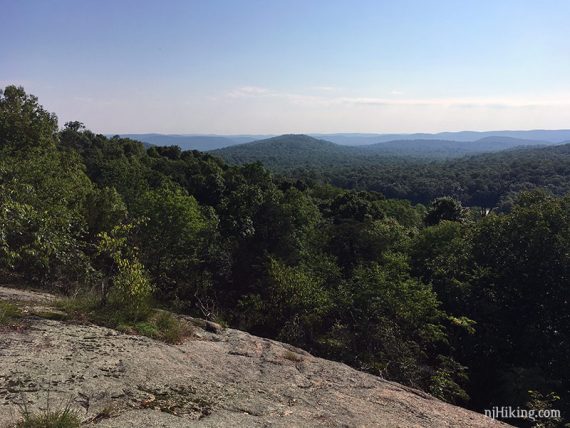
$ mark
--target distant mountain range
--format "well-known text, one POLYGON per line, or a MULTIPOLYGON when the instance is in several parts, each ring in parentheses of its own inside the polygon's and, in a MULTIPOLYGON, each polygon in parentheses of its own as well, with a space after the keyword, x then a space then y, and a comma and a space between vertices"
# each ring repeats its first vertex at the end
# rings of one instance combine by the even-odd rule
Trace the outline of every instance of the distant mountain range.
POLYGON ((372 134, 350 133, 328 134, 309 134, 312 136, 330 141, 338 144, 347 145, 365 145, 398 140, 440 140, 462 142, 470 142, 480 140, 489 137, 503 137, 546 142, 551 143, 560 143, 564 141, 570 140, 570 130, 523 130, 519 131, 502 130, 498 131, 469 131, 430 133, 400 134, 372 134))
MULTIPOLYGON (((455 143, 466 142, 478 142, 484 144, 492 143, 493 147, 502 140, 505 145, 509 145, 509 140, 515 139, 524 141, 518 142, 510 142, 519 145, 526 145, 530 142, 535 144, 542 143, 559 143, 570 140, 570 130, 530 130, 528 131, 487 131, 483 132, 469 131, 435 133, 397 134, 348 133, 326 134, 309 134, 309 136, 341 145, 352 146, 363 146, 381 143, 394 142, 427 140, 450 141, 455 143)), ((123 137, 130 138, 149 144, 161 146, 177 145, 184 150, 193 150, 208 151, 275 137, 274 135, 236 135, 162 134, 153 133, 149 134, 119 134, 123 137)), ((407 143, 408 148, 415 144, 407 143)))
POLYGON ((241 164, 259 161, 270 168, 280 170, 288 170, 293 168, 318 166, 320 167, 348 165, 356 162, 360 164, 375 164, 396 158, 425 159, 443 159, 456 158, 468 155, 496 152, 521 147, 553 145, 553 143, 535 140, 520 139, 509 137, 485 137, 475 141, 454 141, 433 139, 397 140, 367 145, 357 146, 340 145, 333 142, 304 135, 290 134, 209 151, 214 155, 218 156, 233 164, 241 164))

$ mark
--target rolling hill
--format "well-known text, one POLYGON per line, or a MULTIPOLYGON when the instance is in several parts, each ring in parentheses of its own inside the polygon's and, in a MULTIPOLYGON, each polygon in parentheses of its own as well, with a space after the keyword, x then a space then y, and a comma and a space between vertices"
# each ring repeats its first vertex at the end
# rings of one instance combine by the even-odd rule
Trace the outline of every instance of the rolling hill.
MULTIPOLYGON (((355 133, 321 134, 307 134, 313 138, 328 141, 340 145, 361 147, 381 143, 392 142, 430 140, 460 142, 481 142, 488 139, 497 142, 516 139, 522 141, 514 145, 526 145, 528 141, 547 144, 557 144, 570 139, 570 130, 533 130, 531 131, 487 131, 483 132, 469 131, 435 133, 397 134, 355 133)), ((210 134, 206 135, 192 134, 160 134, 156 133, 138 134, 120 134, 121 137, 134 139, 145 143, 160 146, 167 146, 176 145, 185 150, 192 150, 209 151, 241 144, 268 139, 275 135, 220 135, 210 134)))
POLYGON ((438 140, 468 142, 480 140, 488 137, 499 138, 503 137, 537 141, 542 141, 550 143, 562 143, 563 141, 570 140, 570 130, 500 130, 498 131, 469 131, 447 132, 434 133, 394 134, 350 133, 326 134, 311 134, 311 136, 324 139, 338 144, 347 145, 359 146, 398 140, 438 140))
POLYGON ((277 171, 285 169, 304 167, 313 167, 317 165, 324 165, 333 166, 350 164, 355 159, 364 162, 365 154, 358 148, 338 145, 331 142, 300 134, 289 134, 212 151, 210 153, 220 157, 232 164, 244 164, 259 161, 269 168, 277 171))
POLYGON ((470 142, 439 140, 397 140, 363 146, 347 146, 301 134, 290 134, 233 146, 211 151, 212 154, 220 157, 232 164, 244 164, 259 161, 269 168, 279 172, 301 167, 316 168, 346 166, 356 163, 361 164, 376 164, 394 160, 396 158, 409 158, 413 160, 424 159, 443 159, 456 158, 468 155, 500 151, 517 147, 547 144, 539 141, 518 139, 509 137, 486 137, 476 141, 470 142))
POLYGON ((326 182, 345 188, 378 191, 391 198, 402 198, 425 204, 439 196, 451 195, 470 205, 493 207, 510 195, 521 190, 542 187, 556 194, 563 194, 570 191, 570 144, 539 146, 540 142, 504 137, 485 138, 474 142, 459 142, 436 140, 395 141, 362 147, 343 146, 304 135, 286 135, 269 139, 222 149, 210 152, 234 164, 243 164, 259 161, 272 171, 295 178, 304 178, 326 182))

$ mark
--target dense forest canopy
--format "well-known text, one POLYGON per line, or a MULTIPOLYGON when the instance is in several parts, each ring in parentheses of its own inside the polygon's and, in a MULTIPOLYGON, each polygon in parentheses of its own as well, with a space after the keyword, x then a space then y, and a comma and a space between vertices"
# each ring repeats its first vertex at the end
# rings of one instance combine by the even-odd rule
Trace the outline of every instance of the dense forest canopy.
POLYGON ((569 412, 570 394, 570 197, 564 196, 569 178, 568 146, 522 150, 451 161, 378 166, 364 163, 355 170, 324 164, 314 171, 288 171, 288 177, 274 176, 258 162, 234 167, 209 154, 169 147, 145 147, 135 140, 94 134, 78 122, 70 122, 60 129, 55 115, 45 110, 35 97, 11 85, 0 94, 0 269, 3 274, 69 293, 97 293, 101 305, 135 313, 152 299, 156 304, 224 322, 235 327, 295 344, 323 357, 339 360, 358 368, 429 392, 442 399, 479 410, 500 403, 553 407, 569 412), (463 207, 460 200, 470 205, 493 206, 508 195, 509 201, 500 212, 487 213, 463 207), (547 188, 526 192, 518 191, 533 187, 547 188))
MULTIPOLYGON (((450 157, 454 152, 463 155, 469 152, 457 149, 453 142, 430 140, 404 141, 361 147, 345 147, 304 136, 280 136, 272 139, 216 150, 211 153, 237 165, 260 161, 273 172, 284 176, 316 183, 327 183, 346 189, 377 191, 389 198, 406 199, 416 203, 426 204, 438 197, 452 196, 469 206, 478 206, 491 209, 511 204, 513 199, 520 191, 541 188, 561 196, 570 191, 570 143, 545 146, 518 147, 493 153, 488 153, 444 160, 437 157, 450 157)), ((466 142, 461 144, 479 144, 478 150, 495 151, 497 146, 492 150, 480 142, 466 142)))
POLYGON ((220 156, 230 163, 246 163, 254 161, 260 161, 264 164, 278 170, 289 170, 300 163, 307 166, 321 167, 332 161, 337 167, 340 163, 345 165, 366 163, 374 165, 389 160, 405 158, 419 160, 434 159, 450 159, 472 154, 490 153, 509 149, 532 146, 544 146, 555 144, 538 140, 530 140, 506 137, 487 137, 472 141, 456 141, 437 139, 401 139, 357 146, 337 144, 327 140, 301 134, 287 134, 280 136, 248 142, 217 149, 210 149, 212 153, 220 156))

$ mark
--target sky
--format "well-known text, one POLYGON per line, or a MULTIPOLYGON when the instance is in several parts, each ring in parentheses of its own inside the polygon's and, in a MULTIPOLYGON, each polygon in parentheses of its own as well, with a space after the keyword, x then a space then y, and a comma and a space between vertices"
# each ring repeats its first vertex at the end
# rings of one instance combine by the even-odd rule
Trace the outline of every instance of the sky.
POLYGON ((88 128, 99 133, 251 134, 363 132, 423 132, 514 129, 570 129, 570 0, 201 0, 0 0, 0 87, 15 83, 40 98, 40 103, 57 114, 61 125, 74 119, 85 123, 88 128))

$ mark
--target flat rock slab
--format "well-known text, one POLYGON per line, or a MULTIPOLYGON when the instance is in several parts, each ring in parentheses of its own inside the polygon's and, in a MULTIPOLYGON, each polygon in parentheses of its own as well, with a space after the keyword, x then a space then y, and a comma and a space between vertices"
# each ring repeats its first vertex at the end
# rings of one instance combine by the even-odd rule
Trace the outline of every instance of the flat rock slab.
POLYGON ((79 412, 86 425, 105 427, 223 427, 227 426, 300 427, 316 426, 341 427, 474 427, 506 426, 471 411, 447 404, 424 393, 353 369, 345 365, 314 357, 302 350, 277 342, 230 329, 214 332, 198 328, 195 337, 179 345, 169 345, 143 337, 124 334, 100 326, 72 324, 32 317, 26 330, 4 330, 0 334, 0 426, 13 426, 19 415, 19 407, 25 403, 30 409, 55 408, 70 405, 79 412))
POLYGON ((12 301, 42 304, 46 304, 55 300, 56 300, 56 297, 50 294, 21 288, 12 288, 8 287, 0 286, 0 300, 8 301, 12 301))

